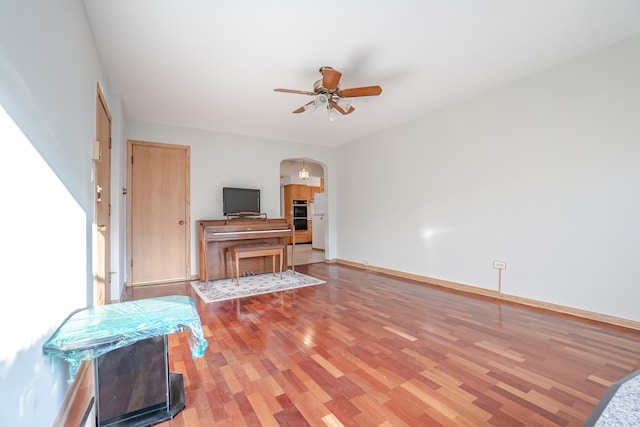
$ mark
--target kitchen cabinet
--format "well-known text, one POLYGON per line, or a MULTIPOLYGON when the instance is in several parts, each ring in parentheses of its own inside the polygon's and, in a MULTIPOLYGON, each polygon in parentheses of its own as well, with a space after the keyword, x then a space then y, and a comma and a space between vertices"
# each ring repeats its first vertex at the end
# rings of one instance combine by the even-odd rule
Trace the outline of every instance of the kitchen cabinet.
POLYGON ((287 187, 292 187, 290 188, 292 199, 299 200, 309 200, 310 193, 309 186, 305 185, 292 184, 285 187, 285 191, 287 187))

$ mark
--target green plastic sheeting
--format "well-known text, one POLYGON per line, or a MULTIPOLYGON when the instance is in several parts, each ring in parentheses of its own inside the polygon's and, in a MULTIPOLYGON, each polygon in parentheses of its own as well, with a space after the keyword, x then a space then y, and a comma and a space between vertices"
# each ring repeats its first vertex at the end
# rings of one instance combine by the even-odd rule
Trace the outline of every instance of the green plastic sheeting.
POLYGON ((113 350, 124 347, 145 339, 174 333, 189 329, 188 339, 193 359, 202 357, 208 345, 203 333, 201 321, 192 298, 185 296, 166 296, 86 308, 74 311, 43 346, 43 353, 62 357, 70 363, 69 383, 73 382, 83 360, 95 359, 113 350))

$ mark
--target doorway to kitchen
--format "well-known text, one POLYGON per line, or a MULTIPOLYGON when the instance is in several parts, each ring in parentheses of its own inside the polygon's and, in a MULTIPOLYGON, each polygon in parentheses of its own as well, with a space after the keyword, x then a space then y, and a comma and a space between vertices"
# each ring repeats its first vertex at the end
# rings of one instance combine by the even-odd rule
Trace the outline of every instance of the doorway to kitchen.
POLYGON ((325 169, 324 165, 310 158, 302 157, 283 160, 280 165, 281 214, 295 229, 296 254, 294 263, 298 265, 324 261, 327 215, 326 216, 325 169))

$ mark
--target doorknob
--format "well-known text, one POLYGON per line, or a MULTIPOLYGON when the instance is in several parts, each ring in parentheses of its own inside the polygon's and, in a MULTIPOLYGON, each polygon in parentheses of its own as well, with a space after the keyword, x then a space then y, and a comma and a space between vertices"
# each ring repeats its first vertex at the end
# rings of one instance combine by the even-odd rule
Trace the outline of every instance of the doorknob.
POLYGON ((185 222, 182 220, 180 220, 179 223, 179 225, 184 225, 185 222))
POLYGON ((106 225, 102 224, 104 225, 98 225, 97 228, 98 231, 102 232, 106 231, 106 225))

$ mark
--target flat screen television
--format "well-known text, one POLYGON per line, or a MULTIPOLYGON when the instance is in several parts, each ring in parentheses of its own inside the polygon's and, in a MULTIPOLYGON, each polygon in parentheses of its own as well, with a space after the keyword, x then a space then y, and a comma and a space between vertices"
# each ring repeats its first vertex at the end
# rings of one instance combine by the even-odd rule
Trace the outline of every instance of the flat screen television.
POLYGON ((260 213, 260 189, 255 189, 224 187, 223 190, 223 214, 226 215, 236 213, 260 213))

